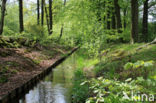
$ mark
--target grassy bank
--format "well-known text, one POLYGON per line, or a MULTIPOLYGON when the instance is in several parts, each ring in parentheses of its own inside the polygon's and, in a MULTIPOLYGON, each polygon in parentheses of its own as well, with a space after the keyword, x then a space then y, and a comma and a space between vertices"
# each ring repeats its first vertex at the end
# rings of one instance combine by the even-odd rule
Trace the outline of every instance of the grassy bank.
MULTIPOLYGON (((73 98, 73 103, 104 103, 102 102, 109 103, 129 103, 133 101, 140 103, 143 101, 149 103, 154 100, 153 99, 153 94, 155 97, 156 85, 156 52, 156 46, 155 44, 144 47, 143 48, 139 50, 138 48, 145 44, 136 44, 132 45, 126 44, 119 44, 115 45, 110 44, 110 45, 105 46, 102 51, 99 55, 99 56, 94 59, 91 59, 85 55, 84 52, 79 52, 84 54, 85 56, 80 56, 81 60, 80 65, 82 65, 75 73, 75 77, 76 81, 74 81, 73 98), (135 96, 131 98, 132 91, 135 96), (123 98, 126 94, 129 98, 123 98), (142 97, 143 94, 147 94, 147 96, 142 97)), ((79 58, 78 61, 80 61, 79 58)))

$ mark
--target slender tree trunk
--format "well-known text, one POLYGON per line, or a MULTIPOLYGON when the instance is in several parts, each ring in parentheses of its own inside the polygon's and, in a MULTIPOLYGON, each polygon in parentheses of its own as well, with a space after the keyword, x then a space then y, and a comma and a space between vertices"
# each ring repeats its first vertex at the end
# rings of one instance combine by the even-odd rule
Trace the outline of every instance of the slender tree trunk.
POLYGON ((124 28, 125 30, 127 25, 126 21, 127 9, 126 7, 123 12, 124 12, 124 28))
POLYGON ((148 42, 148 1, 150 0, 146 0, 144 3, 144 7, 143 16, 143 20, 142 25, 143 23, 142 27, 143 25, 142 30, 142 31, 144 42, 148 42))
POLYGON ((121 18, 120 11, 120 7, 118 3, 118 0, 114 0, 115 14, 116 14, 117 26, 118 32, 121 33, 121 30, 120 30, 122 27, 121 18))
POLYGON ((47 24, 48 32, 50 36, 50 27, 49 18, 47 10, 47 7, 45 7, 45 11, 47 24))
MULTIPOLYGON (((60 36, 58 40, 60 40, 63 34, 64 26, 64 24, 62 24, 61 31, 60 32, 60 36)), ((64 7, 66 4, 66 0, 64 0, 64 7)))
POLYGON ((113 6, 112 11, 112 22, 111 20, 112 24, 111 27, 112 25, 112 29, 116 29, 116 20, 115 16, 114 12, 115 14, 114 10, 115 8, 113 6))
POLYGON ((110 25, 111 27, 110 22, 110 14, 108 12, 107 17, 107 29, 110 29, 110 25))
POLYGON ((42 0, 41 7, 41 24, 43 27, 44 23, 44 2, 46 1, 42 0))
POLYGON ((37 0, 37 23, 39 26, 40 22, 40 0, 37 0))
POLYGON ((66 0, 64 0, 64 7, 66 4, 66 0))
POLYGON ((2 35, 3 31, 4 21, 5 15, 6 3, 7 0, 2 0, 1 11, 1 15, 0 28, 0 35, 2 35))
POLYGON ((138 41, 138 0, 131 0, 131 13, 132 15, 131 19, 132 23, 131 34, 131 42, 132 44, 138 41))
POLYGON ((63 34, 64 27, 62 23, 62 27, 61 28, 59 40, 60 40, 63 34))
POLYGON ((23 0, 19 0, 19 20, 20 28, 20 32, 23 32, 24 30, 23 17, 23 0))
POLYGON ((50 28, 49 26, 50 31, 49 34, 51 35, 53 31, 53 18, 52 5, 52 0, 49 0, 49 13, 50 25, 49 24, 50 28))

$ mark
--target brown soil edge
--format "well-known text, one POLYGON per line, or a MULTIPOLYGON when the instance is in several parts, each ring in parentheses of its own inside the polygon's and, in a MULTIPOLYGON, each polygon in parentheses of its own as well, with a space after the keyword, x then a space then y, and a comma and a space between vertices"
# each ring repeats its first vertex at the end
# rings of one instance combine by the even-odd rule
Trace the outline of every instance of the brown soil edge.
POLYGON ((51 73, 51 72, 53 69, 64 61, 71 55, 80 48, 78 47, 75 48, 69 53, 63 57, 59 59, 51 66, 44 70, 40 73, 33 77, 28 81, 25 83, 21 85, 23 86, 18 87, 11 91, 6 95, 1 98, 0 99, 0 103, 14 103, 18 102, 19 97, 20 98, 31 89, 41 80, 50 73, 51 73), (18 100, 15 100, 16 99, 18 100))

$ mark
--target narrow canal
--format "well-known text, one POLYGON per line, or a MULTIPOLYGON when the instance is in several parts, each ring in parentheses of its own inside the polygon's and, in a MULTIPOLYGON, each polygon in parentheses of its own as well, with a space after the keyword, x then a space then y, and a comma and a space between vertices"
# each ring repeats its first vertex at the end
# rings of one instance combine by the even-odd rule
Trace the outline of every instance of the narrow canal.
POLYGON ((19 103, 71 103, 71 97, 72 83, 72 79, 74 75, 74 71, 76 67, 76 63, 75 61, 76 55, 75 53, 73 54, 61 64, 57 67, 47 76, 41 81, 31 90, 21 99, 20 98, 19 103))

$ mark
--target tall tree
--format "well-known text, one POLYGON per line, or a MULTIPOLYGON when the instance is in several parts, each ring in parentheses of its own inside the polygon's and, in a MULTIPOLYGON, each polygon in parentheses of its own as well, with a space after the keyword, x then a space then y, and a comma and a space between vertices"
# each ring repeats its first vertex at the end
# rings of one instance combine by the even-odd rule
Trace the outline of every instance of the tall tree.
POLYGON ((47 8, 49 7, 46 7, 46 4, 45 7, 45 11, 47 24, 48 32, 50 35, 50 25, 48 12, 47 8))
POLYGON ((49 26, 51 26, 49 28, 50 30, 49 34, 52 34, 53 30, 52 31, 53 27, 53 18, 52 5, 52 0, 49 0, 49 18, 50 22, 49 26))
POLYGON ((132 44, 138 41, 138 0, 131 0, 131 16, 132 14, 131 19, 132 23, 131 34, 131 42, 132 44))
MULTIPOLYGON (((111 14, 112 16, 111 16, 111 27, 112 29, 116 29, 116 18, 115 18, 115 9, 114 6, 111 7, 111 14)), ((114 2, 112 2, 113 4, 114 2)), ((114 5, 114 4, 113 5, 114 5)))
POLYGON ((111 21, 110 17, 111 17, 109 13, 107 13, 107 29, 110 29, 111 27, 111 25, 110 22, 111 24, 110 19, 111 21))
POLYGON ((127 8, 124 8, 123 12, 124 16, 124 28, 125 30, 127 25, 126 20, 127 12, 127 8))
POLYGON ((3 31, 4 21, 5 15, 6 5, 6 1, 8 0, 2 0, 1 11, 1 15, 0 28, 0 35, 2 35, 3 31))
POLYGON ((44 23, 44 2, 46 1, 42 0, 41 5, 41 24, 43 27, 44 23))
POLYGON ((116 29, 116 19, 114 13, 115 12, 112 12, 112 29, 116 29))
POLYGON ((24 30, 23 17, 23 0, 19 0, 19 20, 20 28, 20 32, 23 32, 24 30))
POLYGON ((39 26, 40 22, 40 0, 37 0, 37 23, 39 26))
POLYGON ((107 13, 107 20, 106 18, 107 22, 107 28, 108 30, 111 29, 111 16, 113 15, 111 15, 113 11, 112 11, 111 7, 112 9, 111 5, 112 3, 113 2, 109 1, 107 7, 108 8, 107 13))
MULTIPOLYGON (((60 32, 60 36, 58 40, 60 40, 63 34, 64 26, 64 24, 62 24, 61 31, 60 32)), ((66 4, 66 0, 64 0, 64 8, 66 4)))
POLYGON ((117 25, 118 32, 120 33, 122 31, 120 29, 122 28, 121 17, 120 11, 120 7, 118 3, 118 0, 114 0, 114 4, 116 17, 117 25))
POLYGON ((142 27, 143 25, 142 30, 142 31, 144 42, 147 42, 148 40, 148 1, 150 0, 145 0, 144 3, 144 7, 143 16, 143 20, 142 25, 143 23, 142 27))

